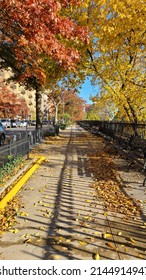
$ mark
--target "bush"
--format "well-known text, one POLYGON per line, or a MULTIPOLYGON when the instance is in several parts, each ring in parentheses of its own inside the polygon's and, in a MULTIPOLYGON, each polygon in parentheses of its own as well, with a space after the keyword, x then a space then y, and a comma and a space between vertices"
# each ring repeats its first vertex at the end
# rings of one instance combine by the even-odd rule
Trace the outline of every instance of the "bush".
POLYGON ((13 156, 8 156, 8 160, 9 160, 4 166, 0 168, 0 185, 3 184, 4 181, 7 177, 7 179, 12 175, 15 173, 15 169, 16 171, 17 172, 16 168, 22 166, 24 161, 23 157, 22 156, 18 156, 14 158, 11 157, 13 156))
POLYGON ((66 124, 62 124, 58 127, 62 130, 66 129, 67 124, 66 126, 66 124))

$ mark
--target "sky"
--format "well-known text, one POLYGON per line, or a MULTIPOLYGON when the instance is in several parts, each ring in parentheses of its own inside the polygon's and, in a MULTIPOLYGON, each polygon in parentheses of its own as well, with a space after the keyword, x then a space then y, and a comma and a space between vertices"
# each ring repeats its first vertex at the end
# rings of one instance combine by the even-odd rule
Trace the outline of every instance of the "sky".
POLYGON ((92 104, 92 100, 91 102, 90 97, 92 95, 96 95, 97 92, 99 92, 99 87, 97 86, 93 86, 92 87, 91 82, 89 78, 87 78, 82 86, 81 90, 80 88, 79 91, 80 92, 79 97, 83 98, 87 103, 88 104, 92 104))

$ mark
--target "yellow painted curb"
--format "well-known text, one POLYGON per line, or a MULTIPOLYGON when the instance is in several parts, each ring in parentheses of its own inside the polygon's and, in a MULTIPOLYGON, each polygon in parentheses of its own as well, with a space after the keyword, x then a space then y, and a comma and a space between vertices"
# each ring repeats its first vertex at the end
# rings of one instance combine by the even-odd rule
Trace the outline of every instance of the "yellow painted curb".
POLYGON ((0 202, 0 209, 2 209, 6 206, 7 202, 11 200, 17 193, 30 177, 35 171, 40 166, 41 162, 45 160, 45 157, 43 156, 41 157, 40 157, 37 161, 25 174, 14 186, 5 196, 0 202))

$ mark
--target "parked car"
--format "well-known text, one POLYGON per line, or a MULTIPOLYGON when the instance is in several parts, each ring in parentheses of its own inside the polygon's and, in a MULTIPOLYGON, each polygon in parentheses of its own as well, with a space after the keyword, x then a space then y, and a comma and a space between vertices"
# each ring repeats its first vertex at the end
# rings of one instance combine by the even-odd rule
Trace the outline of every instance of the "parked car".
POLYGON ((43 120, 42 123, 42 125, 48 125, 48 121, 47 120, 43 120))
POLYGON ((11 127, 11 121, 8 119, 1 119, 0 121, 4 127, 5 128, 11 127))
POLYGON ((21 127, 21 121, 17 121, 16 123, 17 127, 21 127))
POLYGON ((6 136, 5 129, 1 122, 0 123, 0 146, 3 145, 4 145, 5 140, 6 136))
POLYGON ((28 126, 28 122, 26 121, 21 121, 20 127, 24 127, 28 126))
POLYGON ((17 120, 13 119, 11 119, 11 126, 12 128, 17 127, 18 127, 18 125, 17 120))
POLYGON ((30 123, 31 126, 36 126, 36 120, 32 120, 30 123))

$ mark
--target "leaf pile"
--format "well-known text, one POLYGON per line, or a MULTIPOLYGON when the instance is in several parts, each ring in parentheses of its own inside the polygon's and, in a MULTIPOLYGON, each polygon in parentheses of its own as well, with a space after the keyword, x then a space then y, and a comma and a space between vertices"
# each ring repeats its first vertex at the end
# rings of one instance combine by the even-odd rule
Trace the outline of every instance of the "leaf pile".
POLYGON ((122 190, 122 184, 117 178, 117 172, 116 167, 113 161, 109 156, 109 155, 104 152, 98 152, 98 153, 90 155, 90 157, 88 160, 88 167, 94 176, 95 182, 93 186, 96 190, 99 197, 103 199, 104 203, 104 205, 107 209, 108 210, 123 214, 130 217, 132 215, 138 215, 139 213, 139 207, 140 206, 136 205, 135 201, 127 196, 126 195, 122 190))
POLYGON ((15 225, 16 221, 17 212, 20 206, 19 202, 18 201, 17 197, 16 196, 14 199, 9 202, 5 208, 0 210, 0 235, 4 232, 9 230, 10 229, 15 225))

